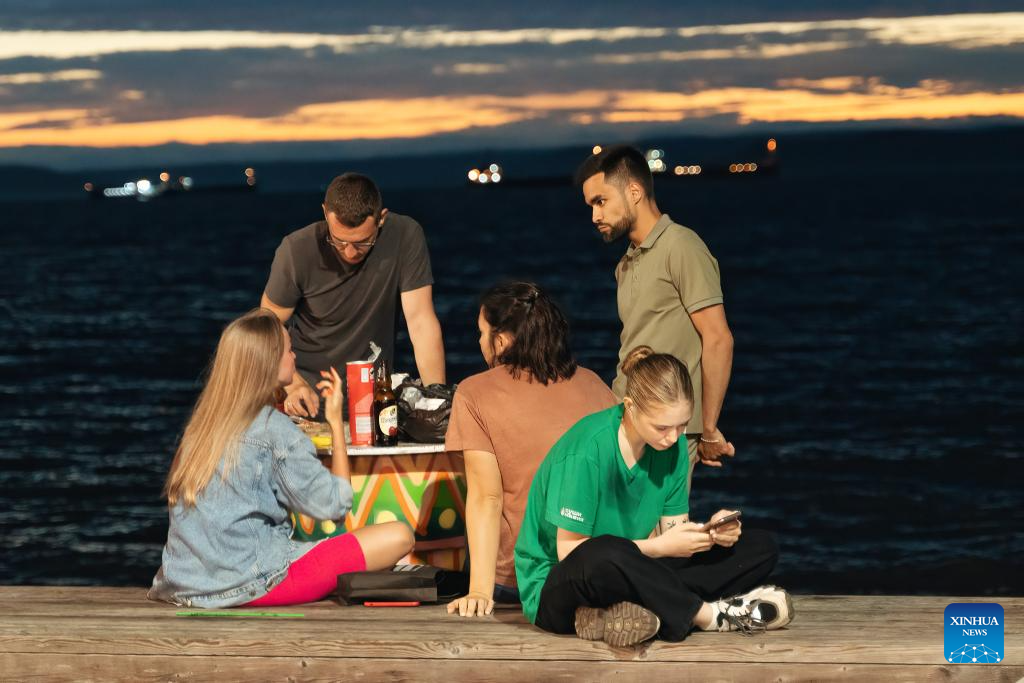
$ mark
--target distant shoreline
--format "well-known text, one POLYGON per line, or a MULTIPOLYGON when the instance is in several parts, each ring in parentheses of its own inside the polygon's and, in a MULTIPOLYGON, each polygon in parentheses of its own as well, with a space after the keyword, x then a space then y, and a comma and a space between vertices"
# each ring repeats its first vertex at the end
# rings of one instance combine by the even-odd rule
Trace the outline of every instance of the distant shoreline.
MULTIPOLYGON (((332 176, 349 169, 358 169, 375 177, 385 190, 424 187, 454 187, 464 183, 466 170, 474 165, 497 160, 508 170, 508 180, 568 177, 590 147, 583 144, 523 149, 482 145, 472 149, 388 155, 340 154, 334 159, 317 158, 307 161, 269 158, 266 148, 245 153, 243 146, 202 147, 179 145, 142 149, 90 150, 106 159, 105 163, 38 165, 0 162, 0 200, 34 199, 84 196, 83 183, 118 184, 137 177, 156 176, 166 169, 219 184, 235 181, 241 169, 251 165, 259 170, 262 192, 319 192, 332 176), (213 149, 226 156, 228 151, 235 160, 201 160, 197 158, 213 149), (168 158, 164 162, 128 161, 131 154, 168 158), (185 151, 197 157, 195 162, 184 161, 185 151)), ((847 129, 807 129, 773 133, 763 132, 709 136, 650 136, 621 140, 643 148, 660 147, 683 163, 698 163, 707 155, 727 156, 729 150, 760 144, 769 137, 780 138, 779 155, 790 166, 800 161, 801 152, 833 150, 836 162, 855 163, 871 155, 882 155, 891 163, 941 163, 952 159, 976 163, 1009 155, 1015 143, 1024 146, 1024 125, 1007 123, 975 127, 847 129)), ((41 148, 38 157, 44 159, 53 148, 41 148)), ((590 144, 607 144, 612 140, 594 140, 590 144)))

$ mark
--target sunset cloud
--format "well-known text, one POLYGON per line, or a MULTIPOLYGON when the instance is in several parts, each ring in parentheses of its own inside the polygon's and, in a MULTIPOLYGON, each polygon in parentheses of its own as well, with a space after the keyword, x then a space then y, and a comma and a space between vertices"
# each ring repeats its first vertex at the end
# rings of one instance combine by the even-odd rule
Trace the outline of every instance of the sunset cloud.
POLYGON ((45 73, 39 72, 4 74, 0 74, 0 85, 19 85, 88 80, 95 80, 102 76, 102 72, 92 69, 72 69, 45 73))
POLYGON ((692 93, 584 90, 571 93, 543 93, 516 97, 484 96, 345 101, 302 106, 283 116, 260 118, 210 116, 127 123, 112 122, 100 111, 74 110, 30 112, 0 115, 0 146, 39 145, 66 145, 92 147, 143 146, 180 142, 195 144, 246 142, 404 139, 490 128, 536 119, 551 121, 552 125, 606 123, 681 122, 724 116, 734 117, 738 124, 793 122, 825 122, 903 119, 935 119, 974 116, 1024 116, 1024 93, 954 92, 948 82, 930 81, 903 88, 869 81, 863 93, 841 89, 842 80, 804 83, 814 88, 756 88, 715 88, 692 93))
MULTIPOLYGON (((1024 44, 1024 12, 1006 12, 928 16, 746 23, 667 28, 628 26, 605 28, 564 28, 548 27, 482 30, 459 30, 446 27, 428 28, 383 27, 361 33, 340 34, 248 31, 42 31, 36 30, 0 31, 0 60, 32 56, 59 59, 109 54, 171 51, 286 48, 303 51, 323 46, 341 54, 384 48, 423 50, 535 45, 563 46, 576 43, 610 44, 675 38, 740 37, 753 41, 768 38, 794 40, 803 36, 828 33, 855 36, 865 43, 913 45, 945 45, 962 50, 1024 44)), ((835 44, 842 44, 846 39, 834 39, 835 44)))
POLYGON ((732 48, 714 48, 710 49, 674 51, 670 50, 629 54, 601 55, 594 58, 595 62, 601 64, 635 64, 692 61, 697 60, 735 60, 774 59, 842 50, 853 47, 855 43, 840 41, 825 41, 797 44, 777 44, 743 45, 732 48))
POLYGON ((901 17, 859 17, 830 19, 596 27, 560 25, 495 28, 419 25, 370 27, 354 22, 323 22, 322 30, 109 30, 41 29, 0 30, 0 149, 42 146, 97 148, 297 142, 400 140, 461 135, 500 140, 504 129, 548 142, 623 127, 632 134, 647 125, 687 132, 727 132, 760 124, 918 121, 983 117, 1024 117, 1024 11, 901 17))
POLYGON ((617 99, 614 108, 600 115, 599 120, 616 123, 648 121, 683 121, 693 118, 733 114, 739 124, 793 122, 822 122, 953 118, 973 116, 1024 116, 1024 93, 951 93, 948 83, 931 82, 908 88, 888 86, 864 93, 852 92, 822 92, 792 88, 780 90, 757 88, 737 88, 708 90, 692 94, 678 94, 659 92, 635 92, 617 99))

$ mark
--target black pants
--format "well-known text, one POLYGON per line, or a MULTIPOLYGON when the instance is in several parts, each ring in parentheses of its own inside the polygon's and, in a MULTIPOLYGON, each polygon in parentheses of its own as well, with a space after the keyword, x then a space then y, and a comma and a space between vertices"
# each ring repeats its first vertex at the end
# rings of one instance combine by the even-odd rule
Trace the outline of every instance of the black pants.
POLYGON ((551 570, 542 589, 535 624, 544 630, 555 633, 574 633, 575 609, 581 606, 605 607, 621 601, 635 602, 654 612, 661 620, 659 638, 675 642, 684 639, 693 627, 693 620, 703 603, 744 592, 760 584, 772 572, 778 557, 778 548, 772 533, 754 529, 745 529, 739 541, 731 549, 718 546, 689 558, 651 558, 644 555, 632 540, 607 535, 591 538, 578 546, 551 570))

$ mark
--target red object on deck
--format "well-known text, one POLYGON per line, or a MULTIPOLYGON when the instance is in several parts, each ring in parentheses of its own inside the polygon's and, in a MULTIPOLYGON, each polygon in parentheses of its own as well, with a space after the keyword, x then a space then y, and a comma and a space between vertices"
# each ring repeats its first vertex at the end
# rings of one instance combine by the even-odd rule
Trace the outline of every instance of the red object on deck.
POLYGON ((408 601, 388 602, 375 601, 371 602, 364 602, 363 605, 367 607, 413 607, 421 605, 420 601, 408 601))

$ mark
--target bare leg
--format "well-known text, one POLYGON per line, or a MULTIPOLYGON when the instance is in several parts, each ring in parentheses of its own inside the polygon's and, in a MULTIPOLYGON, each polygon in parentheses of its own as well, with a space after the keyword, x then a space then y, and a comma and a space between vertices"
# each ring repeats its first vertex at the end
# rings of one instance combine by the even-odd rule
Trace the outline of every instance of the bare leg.
POLYGON ((389 522, 363 527, 350 532, 358 541, 363 552, 367 570, 377 570, 389 568, 412 550, 415 541, 413 533, 406 524, 399 522, 389 522))
POLYGON ((697 614, 693 620, 693 624, 700 629, 706 630, 710 628, 713 617, 713 611, 711 605, 705 601, 702 605, 697 614))

